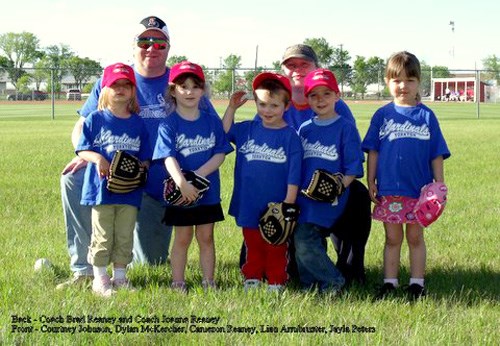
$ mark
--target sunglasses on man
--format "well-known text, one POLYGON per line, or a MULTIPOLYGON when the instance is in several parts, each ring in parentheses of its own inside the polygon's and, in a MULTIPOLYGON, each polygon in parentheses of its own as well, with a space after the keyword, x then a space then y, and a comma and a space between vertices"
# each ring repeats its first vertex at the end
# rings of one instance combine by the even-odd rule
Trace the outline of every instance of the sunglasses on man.
POLYGON ((148 49, 152 46, 154 49, 158 50, 162 50, 166 49, 169 44, 167 40, 159 38, 149 37, 137 37, 136 40, 137 47, 138 47, 142 49, 148 49))

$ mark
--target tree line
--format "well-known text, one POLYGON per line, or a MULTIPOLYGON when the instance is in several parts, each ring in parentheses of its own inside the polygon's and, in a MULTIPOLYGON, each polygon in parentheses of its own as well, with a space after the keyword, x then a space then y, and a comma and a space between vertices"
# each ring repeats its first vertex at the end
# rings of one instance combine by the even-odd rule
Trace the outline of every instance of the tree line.
POLYGON ((26 32, 18 33, 9 32, 0 35, 0 72, 6 73, 17 91, 22 92, 29 90, 28 86, 32 83, 36 84, 34 89, 39 90, 43 81, 47 82, 47 92, 60 92, 62 80, 67 74, 73 76, 76 85, 81 89, 95 76, 99 76, 102 72, 102 68, 99 62, 86 57, 82 58, 76 55, 68 45, 63 44, 44 47, 40 47, 40 40, 32 33, 26 32))
MULTIPOLYGON (((69 46, 64 44, 41 47, 40 42, 35 34, 27 32, 18 33, 9 32, 0 35, 0 73, 6 73, 17 91, 27 91, 30 84, 35 83, 35 89, 39 90, 42 83, 47 82, 47 92, 61 92, 62 78, 70 74, 74 79, 80 90, 91 89, 91 78, 100 76, 103 68, 100 63, 87 57, 83 58, 76 55, 69 46)), ((353 59, 348 50, 344 49, 343 45, 333 46, 324 38, 307 38, 303 43, 311 46, 316 51, 320 65, 334 72, 343 93, 344 85, 352 96, 364 98, 370 84, 376 84, 384 86, 385 59, 375 56, 371 57, 357 56, 353 59)), ((251 82, 255 75, 265 70, 281 70, 280 61, 273 62, 271 67, 264 67, 260 66, 250 69, 241 67, 241 55, 230 54, 222 62, 222 66, 217 69, 212 69, 202 66, 207 73, 207 78, 210 82, 213 92, 222 96, 229 96, 234 90, 244 87, 251 91, 251 82)), ((431 78, 444 78, 452 76, 447 66, 430 66, 425 61, 421 61, 422 69, 422 89, 424 94, 431 90, 431 78)), ((495 55, 491 55, 483 59, 483 67, 487 71, 481 76, 486 82, 495 80, 500 83, 500 58, 495 55)), ((188 60, 187 56, 171 56, 166 63, 170 66, 184 60, 188 60)), ((378 96, 388 96, 388 91, 383 87, 378 96)))

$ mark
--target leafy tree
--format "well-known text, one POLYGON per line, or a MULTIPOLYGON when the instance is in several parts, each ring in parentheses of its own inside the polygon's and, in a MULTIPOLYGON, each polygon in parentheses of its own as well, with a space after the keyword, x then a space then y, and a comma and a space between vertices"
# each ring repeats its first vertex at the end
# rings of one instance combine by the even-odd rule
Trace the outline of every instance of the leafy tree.
POLYGON ((0 56, 0 73, 3 72, 7 71, 7 69, 12 67, 12 62, 7 59, 6 57, 2 56, 0 56))
POLYGON ((63 66, 68 69, 69 73, 73 76, 78 87, 81 90, 84 84, 88 82, 93 77, 99 77, 102 72, 102 67, 99 62, 92 60, 88 58, 82 58, 73 56, 63 61, 63 66))
POLYGON ((335 75, 339 84, 341 88, 342 93, 344 84, 349 84, 352 78, 352 67, 348 63, 351 59, 348 51, 343 49, 341 45, 340 47, 333 49, 333 52, 331 64, 328 67, 335 75))
POLYGON ((185 61, 189 59, 185 56, 181 56, 173 55, 168 58, 167 63, 168 66, 172 66, 183 61, 185 61))
POLYGON ((264 69, 263 67, 259 67, 255 70, 251 70, 247 71, 244 73, 245 87, 246 90, 252 90, 252 83, 255 77, 260 73, 264 71, 264 69))
POLYGON ((236 69, 241 67, 241 56, 233 55, 235 54, 231 54, 223 60, 223 67, 227 69, 236 69))
POLYGON ((435 78, 448 78, 452 75, 451 74, 449 70, 448 67, 442 66, 434 66, 432 69, 432 77, 435 78))
POLYGON ((27 32, 17 33, 10 32, 0 35, 0 48, 4 53, 8 63, 3 62, 4 68, 7 72, 12 83, 17 89, 17 80, 25 74, 27 73, 23 69, 26 64, 35 62, 40 57, 39 46, 39 39, 34 34, 27 32))
POLYGON ((35 90, 40 90, 40 87, 42 82, 50 79, 50 71, 45 64, 43 59, 41 60, 40 60, 34 64, 34 70, 31 74, 32 79, 35 84, 35 90))
POLYGON ((486 79, 491 80, 495 80, 498 86, 499 84, 500 86, 500 58, 495 55, 491 55, 482 60, 482 61, 484 69, 488 70, 485 75, 486 79))
POLYGON ((375 57, 370 57, 367 61, 367 66, 368 72, 367 79, 367 84, 377 84, 378 88, 378 92, 377 97, 380 97, 380 86, 384 87, 384 82, 385 62, 382 58, 374 56, 375 57))
POLYGON ((334 50, 326 40, 326 39, 322 37, 320 38, 308 38, 304 40, 304 44, 311 46, 315 51, 318 58, 318 61, 321 66, 330 66, 333 58, 334 50))
POLYGON ((17 81, 17 91, 23 93, 30 93, 29 86, 29 85, 31 81, 31 76, 28 74, 24 74, 24 75, 20 77, 17 81))
POLYGON ((421 61, 421 79, 420 83, 422 91, 422 96, 425 96, 430 93, 432 85, 431 76, 431 66, 427 65, 425 61, 421 61))
POLYGON ((52 81, 48 84, 50 88, 48 91, 51 91, 53 87, 55 91, 61 91, 61 85, 63 77, 69 72, 63 68, 66 60, 67 60, 75 55, 71 50, 69 46, 62 44, 58 45, 60 46, 55 45, 49 46, 45 48, 45 58, 47 62, 47 66, 52 69, 54 81, 55 86, 52 86, 52 81))
POLYGON ((277 72, 281 71, 281 61, 279 60, 275 60, 277 61, 272 62, 272 67, 271 65, 272 70, 276 71, 277 72))
POLYGON ((354 94, 361 94, 361 98, 363 99, 367 89, 367 85, 369 84, 370 80, 370 75, 369 66, 365 58, 361 56, 357 56, 354 62, 353 67, 353 77, 351 83, 351 88, 354 94))
POLYGON ((382 58, 374 56, 375 57, 370 57, 367 61, 369 76, 369 83, 384 84, 385 61, 382 58))
POLYGON ((224 59, 222 66, 225 70, 221 71, 216 75, 216 79, 213 85, 214 91, 221 94, 225 94, 228 98, 235 89, 236 79, 236 69, 241 67, 241 56, 231 54, 224 59))

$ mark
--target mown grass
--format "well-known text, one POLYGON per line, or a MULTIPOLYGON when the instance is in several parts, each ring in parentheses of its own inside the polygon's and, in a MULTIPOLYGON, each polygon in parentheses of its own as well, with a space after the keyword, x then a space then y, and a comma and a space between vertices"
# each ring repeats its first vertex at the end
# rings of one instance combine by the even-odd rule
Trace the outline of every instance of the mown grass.
MULTIPOLYGON (((168 267, 136 266, 128 272, 138 292, 121 292, 110 300, 99 299, 88 290, 70 289, 56 292, 55 285, 70 276, 59 190, 59 175, 63 166, 72 156, 70 133, 75 120, 77 104, 57 105, 54 121, 49 104, 0 104, 0 243, 3 251, 0 257, 0 343, 8 345, 70 345, 91 344, 108 345, 177 344, 181 345, 202 344, 283 344, 328 345, 333 344, 498 345, 499 295, 500 291, 498 246, 500 202, 500 185, 497 175, 500 122, 500 105, 481 105, 479 120, 474 104, 436 103, 429 105, 435 110, 452 153, 451 158, 445 162, 445 177, 450 190, 448 205, 441 219, 426 231, 428 254, 426 282, 429 293, 428 298, 412 305, 402 296, 379 302, 372 302, 374 288, 381 279, 382 250, 384 239, 381 223, 374 222, 366 254, 368 281, 366 286, 352 286, 343 296, 333 297, 300 292, 292 287, 280 295, 269 294, 265 290, 244 294, 238 267, 241 233, 230 216, 216 226, 217 278, 220 289, 214 293, 201 290, 197 246, 193 244, 190 253, 187 276, 191 291, 185 296, 169 289, 171 275, 168 267), (164 316, 190 320, 157 324, 164 327, 186 327, 186 333, 134 331, 134 327, 155 327, 154 319, 164 316), (99 328, 109 327, 113 334, 99 332, 49 333, 42 327, 77 327, 81 324, 99 328), (228 325, 257 329, 257 334, 209 332, 209 327, 224 327, 228 325), (49 258, 54 265, 53 269, 39 273, 33 271, 34 260, 41 257, 49 258), (124 319, 124 323, 90 323, 88 315, 124 319), (191 323, 191 316, 220 317, 219 323, 191 323), (300 327, 325 327, 326 332, 291 332, 300 327), (67 323, 68 316, 83 317, 85 323, 67 323), (14 323, 14 317, 30 317, 31 323, 14 323), (12 331, 14 327, 33 327, 33 332, 12 331), (129 328, 129 333, 121 334, 115 328, 117 324, 129 328), (46 317, 62 319, 63 323, 47 323, 46 317)), ((380 104, 349 102, 363 137, 371 116, 380 104)), ((232 185, 233 155, 228 156, 222 168, 223 186, 223 207, 227 211, 232 185)), ((408 283, 408 251, 403 247, 401 283, 408 283)), ((254 107, 250 104, 237 113, 240 119, 253 117, 254 107)))

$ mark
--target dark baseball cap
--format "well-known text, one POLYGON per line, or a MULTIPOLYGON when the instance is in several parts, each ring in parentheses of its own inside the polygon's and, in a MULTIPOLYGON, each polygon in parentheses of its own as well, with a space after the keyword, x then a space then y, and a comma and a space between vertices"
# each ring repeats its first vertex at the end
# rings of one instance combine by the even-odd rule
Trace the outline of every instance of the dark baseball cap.
POLYGON ((150 16, 145 18, 141 21, 137 30, 137 34, 136 37, 140 36, 145 32, 149 30, 152 30, 157 31, 163 34, 168 41, 170 40, 170 37, 166 23, 161 19, 155 16, 150 16))
POLYGON ((317 56, 312 47, 304 44, 297 44, 287 48, 283 56, 281 63, 283 65, 288 59, 293 58, 300 58, 308 60, 313 62, 317 65, 319 65, 317 56))

